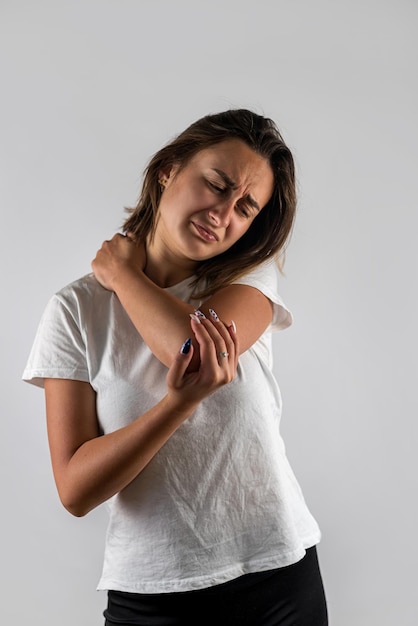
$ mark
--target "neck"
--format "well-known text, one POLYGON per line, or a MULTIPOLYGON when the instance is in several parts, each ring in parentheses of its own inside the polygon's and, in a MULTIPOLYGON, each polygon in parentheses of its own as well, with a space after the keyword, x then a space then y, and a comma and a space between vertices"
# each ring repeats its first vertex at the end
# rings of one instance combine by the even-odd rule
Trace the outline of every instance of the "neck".
POLYGON ((164 288, 169 287, 178 283, 193 275, 196 267, 196 262, 186 259, 180 259, 173 254, 169 249, 158 246, 155 241, 148 242, 146 252, 147 259, 144 271, 145 275, 153 281, 158 286, 164 288))

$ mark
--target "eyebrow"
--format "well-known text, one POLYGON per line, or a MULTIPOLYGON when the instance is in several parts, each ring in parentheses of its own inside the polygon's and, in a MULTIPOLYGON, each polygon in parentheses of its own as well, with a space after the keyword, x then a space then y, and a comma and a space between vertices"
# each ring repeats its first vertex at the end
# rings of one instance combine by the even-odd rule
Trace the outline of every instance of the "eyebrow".
MULTIPOLYGON (((237 184, 222 170, 216 168, 212 168, 215 173, 216 173, 223 179, 227 186, 234 190, 238 188, 237 184)), ((247 194, 246 198, 250 205, 258 211, 262 210, 261 209, 258 203, 251 195, 247 194)))

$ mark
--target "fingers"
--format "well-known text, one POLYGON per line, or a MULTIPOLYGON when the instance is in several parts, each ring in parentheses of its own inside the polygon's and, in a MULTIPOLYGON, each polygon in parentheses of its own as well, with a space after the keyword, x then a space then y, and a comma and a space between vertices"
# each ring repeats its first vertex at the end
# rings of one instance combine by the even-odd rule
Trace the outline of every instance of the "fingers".
POLYGON ((139 266, 142 270, 145 265, 146 257, 145 247, 143 243, 138 240, 130 232, 125 236, 117 232, 111 239, 104 241, 96 256, 100 258, 103 264, 112 262, 130 264, 134 266, 139 266))
POLYGON ((168 393, 175 401, 188 406, 195 406, 222 386, 230 382, 235 378, 238 358, 238 342, 234 323, 227 328, 212 311, 210 319, 206 317, 198 310, 195 314, 191 314, 191 325, 195 340, 199 344, 200 356, 200 362, 199 369, 191 372, 187 371, 193 355, 193 347, 191 337, 184 343, 168 371, 167 380, 168 393))
POLYGON ((129 242, 136 244, 137 244, 137 240, 135 235, 131 231, 127 231, 125 235, 125 239, 129 242))
POLYGON ((132 233, 128 233, 124 235, 120 233, 115 233, 111 238, 106 240, 102 243, 101 250, 116 250, 120 247, 122 247, 129 243, 135 243, 136 241, 132 233))
POLYGON ((167 376, 167 383, 169 387, 178 388, 181 386, 183 378, 193 355, 194 348, 193 347, 191 337, 184 342, 184 343, 169 369, 167 376))
POLYGON ((235 369, 237 368, 240 351, 239 350, 239 340, 237 334, 236 326, 234 321, 232 319, 231 321, 231 325, 227 327, 226 327, 230 335, 235 347, 235 369))
POLYGON ((207 365, 214 367, 222 368, 229 380, 232 380, 235 376, 239 353, 238 346, 238 340, 235 327, 232 323, 228 328, 223 323, 218 317, 215 311, 210 310, 210 317, 207 318, 201 311, 197 310, 191 315, 192 321, 192 327, 200 347, 201 367, 207 365))
POLYGON ((104 242, 111 248, 117 249, 119 247, 123 248, 126 244, 135 243, 135 239, 131 233, 124 235, 120 233, 116 233, 111 239, 104 242))

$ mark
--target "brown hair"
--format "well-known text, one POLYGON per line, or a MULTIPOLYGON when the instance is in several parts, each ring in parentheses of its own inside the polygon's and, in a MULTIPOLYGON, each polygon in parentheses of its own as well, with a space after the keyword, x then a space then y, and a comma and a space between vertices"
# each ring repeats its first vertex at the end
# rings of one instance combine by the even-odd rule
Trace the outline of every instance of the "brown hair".
POLYGON ((143 241, 148 237, 154 235, 156 225, 161 192, 158 181, 160 173, 175 164, 182 168, 199 151, 232 138, 239 138, 258 154, 268 160, 274 174, 274 189, 269 201, 256 217, 248 230, 231 248, 216 256, 200 262, 196 268, 196 286, 199 282, 199 297, 206 297, 231 283, 270 257, 282 253, 291 232, 295 216, 296 204, 295 171, 293 157, 275 124, 272 120, 244 109, 238 109, 205 116, 194 123, 154 155, 145 171, 143 186, 137 206, 131 209, 127 209, 130 214, 123 226, 125 232, 132 232, 135 237, 143 241))

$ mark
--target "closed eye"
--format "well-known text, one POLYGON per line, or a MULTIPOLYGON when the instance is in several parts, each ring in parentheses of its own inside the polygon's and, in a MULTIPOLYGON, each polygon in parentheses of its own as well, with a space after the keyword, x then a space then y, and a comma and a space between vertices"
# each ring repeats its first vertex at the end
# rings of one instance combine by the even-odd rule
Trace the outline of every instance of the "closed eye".
POLYGON ((210 181, 207 181, 208 186, 216 193, 221 194, 227 191, 227 188, 219 185, 210 181))
MULTIPOLYGON (((257 203, 246 197, 241 199, 236 205, 236 210, 240 215, 246 219, 251 219, 258 208, 257 203)), ((206 183, 208 186, 215 194, 220 195, 226 194, 230 190, 230 186, 223 186, 216 182, 206 179, 206 183)))
POLYGON ((242 216, 246 218, 250 218, 252 216, 252 212, 250 208, 249 208, 245 205, 239 205, 238 203, 237 208, 238 210, 242 216))

